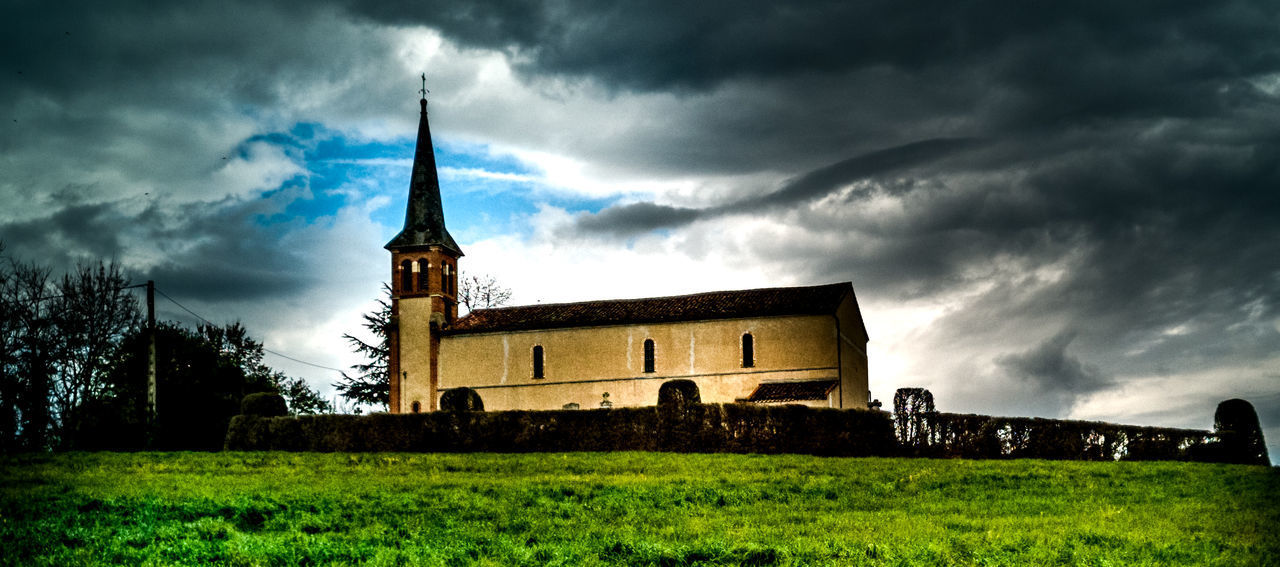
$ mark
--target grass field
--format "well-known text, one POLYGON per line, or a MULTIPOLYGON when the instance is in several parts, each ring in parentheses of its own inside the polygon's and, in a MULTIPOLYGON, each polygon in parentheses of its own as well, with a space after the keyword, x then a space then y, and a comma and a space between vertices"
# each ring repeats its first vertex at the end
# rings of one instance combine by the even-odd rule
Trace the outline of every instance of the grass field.
POLYGON ((98 453, 0 458, 0 563, 7 565, 170 564, 277 565, 368 564, 621 565, 1280 565, 1280 474, 1269 468, 1187 463, 1119 463, 820 458, 804 456, 708 455, 648 453, 550 454, 476 454, 98 453))

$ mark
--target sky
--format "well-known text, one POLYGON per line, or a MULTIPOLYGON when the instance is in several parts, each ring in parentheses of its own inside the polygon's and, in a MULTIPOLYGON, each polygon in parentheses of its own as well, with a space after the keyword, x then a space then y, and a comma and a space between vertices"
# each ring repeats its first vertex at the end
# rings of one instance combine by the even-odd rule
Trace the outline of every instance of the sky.
MULTIPOLYGON (((1083 419, 1211 429, 1216 403, 1237 396, 1255 404, 1275 458, 1280 449, 1280 6, 1272 1, 988 2, 542 2, 322 1, 48 2, 9 0, 0 11, 0 237, 8 255, 66 270, 80 261, 115 260, 137 281, 156 281, 161 317, 193 324, 189 310, 217 323, 241 321, 274 352, 321 366, 344 369, 359 361, 342 339, 373 306, 392 267, 383 246, 402 225, 424 72, 447 225, 464 251, 463 273, 491 275, 513 290, 515 304, 669 295, 711 290, 853 282, 868 327, 872 395, 890 407, 896 387, 927 387, 943 411, 1083 419)), ((336 372, 270 355, 266 361, 331 395, 336 372)))

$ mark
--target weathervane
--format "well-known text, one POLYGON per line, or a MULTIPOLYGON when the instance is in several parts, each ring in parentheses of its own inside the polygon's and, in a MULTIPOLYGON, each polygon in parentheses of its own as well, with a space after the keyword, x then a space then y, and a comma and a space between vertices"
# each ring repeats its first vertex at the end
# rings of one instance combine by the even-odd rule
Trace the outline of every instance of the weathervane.
POLYGON ((426 81, 425 73, 421 74, 422 84, 422 89, 419 91, 422 96, 422 99, 425 100, 425 95, 429 93, 430 91, 426 89, 425 85, 426 81))

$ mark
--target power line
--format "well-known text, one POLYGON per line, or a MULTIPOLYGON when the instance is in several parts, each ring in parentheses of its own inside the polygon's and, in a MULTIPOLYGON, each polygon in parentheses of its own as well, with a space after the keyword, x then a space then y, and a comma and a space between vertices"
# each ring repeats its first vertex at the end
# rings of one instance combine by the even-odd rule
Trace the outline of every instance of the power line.
POLYGON ((345 371, 335 368, 309 362, 292 357, 267 349, 264 346, 263 351, 274 355, 283 358, 299 363, 317 368, 324 369, 341 373, 345 373, 345 371))
MULTIPOLYGON (((335 368, 310 362, 293 357, 268 349, 263 346, 263 351, 288 360, 313 367, 337 372, 344 373, 345 371, 335 368)), ((157 287, 155 291, 183 310, 210 326, 218 326, 218 325, 196 313, 166 294, 157 287)))
POLYGON ((186 312, 207 324, 211 326, 219 326, 196 313, 175 300, 156 287, 155 291, 186 312))
MULTIPOLYGON (((262 350, 267 353, 295 362, 309 366, 341 373, 346 373, 343 370, 323 365, 310 362, 293 357, 268 349, 264 346, 262 350)), ((156 292, 187 313, 208 325, 217 327, 217 324, 203 317, 171 297, 158 288, 154 288, 156 292)), ((63 298, 67 295, 57 295, 53 296, 45 296, 34 298, 32 301, 37 303, 43 301, 63 298)), ((147 283, 129 285, 116 288, 112 291, 118 291, 135 288, 146 287, 147 283)))

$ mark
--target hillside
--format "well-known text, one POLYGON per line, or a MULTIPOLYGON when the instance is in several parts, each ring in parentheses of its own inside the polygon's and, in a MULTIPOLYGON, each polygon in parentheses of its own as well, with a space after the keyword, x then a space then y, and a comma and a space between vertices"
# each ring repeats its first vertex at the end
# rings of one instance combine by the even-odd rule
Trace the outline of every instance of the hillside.
POLYGON ((4 541, 3 565, 179 564, 280 565, 346 564, 659 565, 705 564, 972 565, 1060 564, 1257 565, 1280 564, 1280 474, 1265 467, 1165 462, 990 461, 641 453, 514 454, 97 453, 0 457, 0 541, 4 541))

